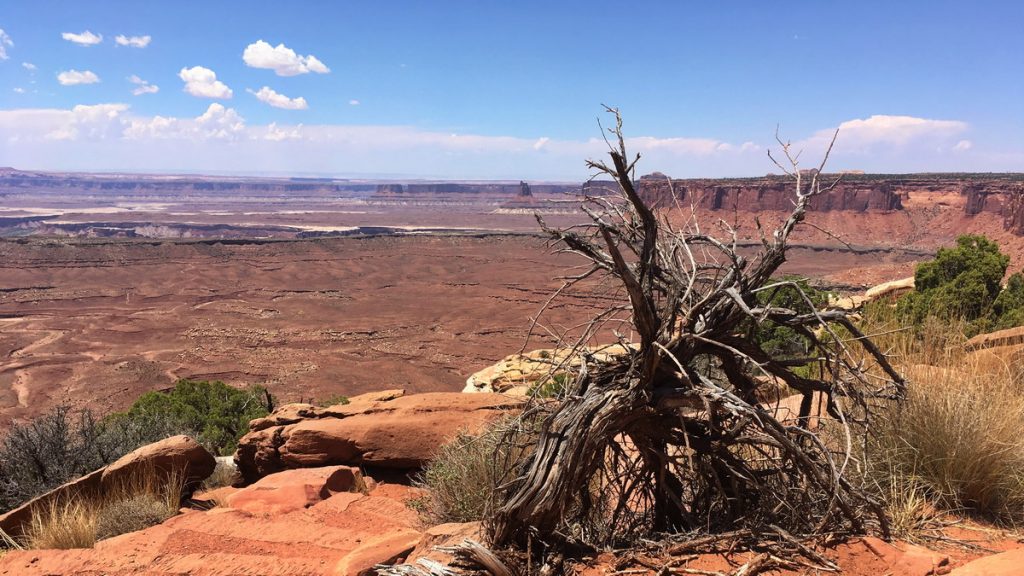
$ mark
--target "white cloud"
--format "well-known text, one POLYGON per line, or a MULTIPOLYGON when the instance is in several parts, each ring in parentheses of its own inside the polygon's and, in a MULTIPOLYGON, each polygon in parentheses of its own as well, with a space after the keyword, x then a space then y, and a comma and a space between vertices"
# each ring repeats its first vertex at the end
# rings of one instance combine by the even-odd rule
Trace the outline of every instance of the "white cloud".
POLYGON ((74 33, 66 32, 62 33, 62 38, 73 43, 84 46, 90 46, 98 44, 102 42, 102 35, 95 34, 88 30, 81 33, 74 33))
POLYGON ((100 78, 93 72, 88 70, 84 71, 79 71, 72 69, 72 70, 60 72, 57 76, 58 82, 62 85, 66 86, 75 85, 100 83, 100 78))
POLYGON ((120 136, 123 129, 123 122, 122 115, 129 107, 124 104, 112 103, 114 104, 77 105, 69 112, 60 124, 45 134, 44 138, 48 140, 101 140, 120 136))
POLYGON ((22 67, 27 70, 31 72, 33 72, 37 70, 37 66, 29 62, 22 62, 22 67))
POLYGON ((137 48, 144 48, 148 46, 151 40, 151 36, 147 35, 141 36, 134 36, 128 37, 124 35, 119 35, 115 37, 115 43, 120 46, 125 46, 137 48))
POLYGON ((905 145, 916 139, 942 137, 957 134, 967 129, 967 124, 961 121, 943 120, 936 120, 907 116, 874 115, 866 119, 857 119, 845 121, 839 125, 839 132, 843 140, 866 144, 881 142, 896 145, 905 145))
POLYGON ((12 91, 18 94, 23 94, 25 93, 25 89, 21 87, 15 87, 12 91))
POLYGON ((232 108, 226 108, 218 103, 212 103, 205 113, 195 119, 196 124, 200 131, 205 137, 222 139, 229 138, 243 131, 245 127, 244 119, 232 108))
MULTIPOLYGON (((952 120, 939 120, 899 115, 873 115, 865 119, 846 120, 838 125, 838 134, 833 151, 833 157, 853 156, 860 157, 884 156, 894 163, 899 156, 920 157, 927 149, 931 155, 940 144, 953 144, 953 138, 970 128, 966 122, 952 120)), ((824 153, 837 128, 829 128, 818 131, 808 138, 793 143, 794 151, 806 150, 804 157, 812 156, 818 158, 824 153)), ((853 159, 848 159, 852 167, 863 168, 853 159)), ((900 170, 898 166, 885 168, 900 170)), ((902 170, 911 170, 909 165, 902 170)))
POLYGON ((958 152, 970 150, 973 146, 972 141, 964 139, 959 141, 953 146, 953 150, 958 152))
POLYGON ((136 96, 147 94, 153 94, 159 92, 159 87, 150 83, 136 75, 131 75, 128 79, 128 81, 137 86, 132 90, 132 94, 136 96))
POLYGON ((348 101, 348 104, 352 106, 358 106, 362 103, 357 99, 352 99, 348 101))
POLYGON ((230 99, 233 94, 232 90, 222 82, 217 80, 215 72, 209 69, 200 66, 196 66, 191 68, 182 68, 178 75, 185 83, 184 91, 196 97, 230 99))
POLYGON ((285 129, 279 128, 276 123, 271 123, 267 128, 265 134, 263 135, 263 139, 271 141, 297 140, 302 138, 301 130, 302 126, 301 124, 289 130, 285 129))
POLYGON ((243 60, 249 67, 274 70, 278 76, 293 76, 313 72, 323 74, 330 72, 329 68, 312 55, 304 56, 299 55, 293 50, 287 47, 282 43, 274 47, 261 39, 254 43, 247 46, 243 53, 243 60))
MULTIPOLYGON (((582 180, 589 175, 582 160, 606 158, 607 147, 602 138, 564 139, 542 136, 519 137, 430 131, 411 126, 248 124, 236 110, 211 102, 200 115, 179 117, 139 115, 123 104, 104 104, 63 109, 0 109, 0 156, 6 163, 56 170, 93 170, 99 166, 112 169, 158 171, 177 170, 249 173, 338 174, 388 177, 545 179, 582 180)), ((969 153, 951 154, 964 135, 951 133, 964 128, 959 125, 925 124, 931 128, 911 137, 896 136, 875 126, 871 133, 856 123, 847 125, 859 144, 870 143, 854 153, 842 152, 843 132, 829 166, 832 170, 863 169, 869 172, 964 171, 1009 171, 1022 164, 1024 149, 1003 151, 1001 156, 983 153, 973 146, 969 153)), ((658 171, 677 177, 756 176, 773 170, 759 143, 708 138, 639 136, 625 141, 631 152, 641 153, 640 174, 658 171)), ((808 149, 803 156, 811 166, 820 158, 808 149)), ((805 142, 819 137, 815 132, 805 142)))
POLYGON ((259 91, 246 90, 261 101, 273 107, 292 110, 304 110, 308 108, 308 104, 303 97, 291 98, 277 92, 264 85, 259 91))
POLYGON ((637 137, 628 139, 628 145, 635 151, 641 152, 658 150, 680 155, 696 155, 700 156, 712 154, 716 152, 729 152, 733 150, 732 145, 714 139, 692 138, 670 138, 637 137))
POLYGON ((6 52, 6 47, 13 47, 14 43, 8 34, 2 29, 0 29, 0 60, 7 60, 8 56, 6 52))
POLYGON ((232 108, 227 108, 219 103, 211 103, 202 115, 191 119, 157 116, 150 118, 132 118, 122 134, 125 139, 140 141, 176 139, 186 139, 198 141, 211 140, 228 141, 242 136, 246 128, 244 119, 232 108))

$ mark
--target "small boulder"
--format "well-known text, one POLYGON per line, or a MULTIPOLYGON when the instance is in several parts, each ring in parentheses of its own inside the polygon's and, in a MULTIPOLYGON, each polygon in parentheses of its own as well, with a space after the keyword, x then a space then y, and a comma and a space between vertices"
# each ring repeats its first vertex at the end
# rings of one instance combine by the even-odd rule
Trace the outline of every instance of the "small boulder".
POLYGON ((102 473, 101 481, 104 490, 112 489, 129 482, 134 478, 150 474, 165 478, 172 474, 183 474, 183 483, 187 490, 192 489, 212 474, 216 466, 216 460, 208 451, 189 436, 177 435, 139 448, 127 454, 105 468, 102 473))
MULTIPOLYGON (((463 393, 498 393, 516 396, 526 396, 535 387, 565 372, 564 367, 574 368, 579 366, 579 358, 576 354, 571 357, 568 349, 540 349, 525 353, 509 355, 500 361, 469 376, 463 389, 463 393)), ((619 343, 590 348, 587 352, 595 362, 605 362, 623 356, 629 350, 619 343)))
POLYGON ((250 486, 236 491, 226 496, 225 500, 228 507, 256 514, 282 514, 311 506, 338 493, 345 492, 368 492, 362 475, 358 469, 345 466, 333 466, 330 467, 289 470, 265 477, 250 486))

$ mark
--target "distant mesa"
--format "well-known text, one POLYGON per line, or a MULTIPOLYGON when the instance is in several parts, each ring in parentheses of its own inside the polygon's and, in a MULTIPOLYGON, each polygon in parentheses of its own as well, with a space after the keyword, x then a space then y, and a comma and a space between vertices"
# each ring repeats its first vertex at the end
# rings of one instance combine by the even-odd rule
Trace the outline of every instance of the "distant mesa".
MULTIPOLYGON (((904 211, 909 203, 919 208, 929 203, 933 205, 947 205, 951 202, 961 207, 966 217, 988 212, 1003 217, 1005 229, 1024 236, 1024 174, 940 174, 868 175, 851 171, 844 174, 833 190, 812 200, 809 210, 813 212, 845 211, 886 213, 904 211)), ((792 208, 793 182, 788 177, 771 175, 757 178, 713 179, 674 179, 658 172, 639 178, 638 193, 650 204, 663 207, 683 206, 715 211, 726 210, 742 212, 786 211, 792 208)), ((833 175, 825 173, 826 182, 833 175)))

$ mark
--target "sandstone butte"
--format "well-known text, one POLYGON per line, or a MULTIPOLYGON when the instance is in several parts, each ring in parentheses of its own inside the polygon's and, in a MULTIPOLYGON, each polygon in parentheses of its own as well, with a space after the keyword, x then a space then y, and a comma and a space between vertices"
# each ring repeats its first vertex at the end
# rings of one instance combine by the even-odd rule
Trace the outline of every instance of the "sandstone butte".
MULTIPOLYGON (((423 493, 403 481, 392 480, 427 463, 441 444, 461 430, 473 431, 521 404, 521 399, 497 394, 433 394, 407 395, 397 390, 354 397, 349 404, 320 408, 303 404, 285 405, 266 418, 253 421, 235 460, 249 474, 244 487, 226 487, 195 496, 193 502, 205 502, 207 507, 184 508, 180 514, 151 528, 100 541, 92 549, 9 551, 0 556, 0 576, 85 574, 104 575, 258 575, 283 576, 321 574, 346 575, 374 574, 374 566, 425 559, 445 563, 451 558, 436 547, 459 544, 464 538, 480 539, 479 524, 424 525, 412 502, 423 493)), ((1016 574, 1024 558, 1024 544, 994 534, 984 546, 1001 553, 980 558, 981 553, 957 549, 935 551, 902 542, 889 543, 870 537, 852 539, 821 551, 851 576, 1003 575, 1016 574)), ((106 469, 85 477, 99 485, 134 467, 185 464, 195 478, 211 472, 213 459, 188 438, 177 437, 139 449, 106 469)), ((704 554, 690 558, 684 566, 692 570, 715 571, 735 569, 748 555, 704 554)), ((614 573, 620 558, 606 553, 580 566, 576 573, 596 576, 614 573)))

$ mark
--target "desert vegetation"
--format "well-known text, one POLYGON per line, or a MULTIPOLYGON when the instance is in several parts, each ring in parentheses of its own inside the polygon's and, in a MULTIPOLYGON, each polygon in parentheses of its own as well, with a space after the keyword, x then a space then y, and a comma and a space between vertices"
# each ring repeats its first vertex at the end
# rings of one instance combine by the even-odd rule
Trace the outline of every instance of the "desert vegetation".
POLYGON ((915 288, 913 292, 901 298, 896 308, 897 317, 903 324, 921 327, 929 318, 944 321, 964 320, 963 331, 969 336, 987 331, 1024 325, 1024 276, 1019 272, 1013 274, 1004 282, 1010 258, 1001 252, 997 244, 982 235, 963 235, 958 238, 954 247, 939 249, 935 258, 918 266, 915 272, 915 288))
POLYGON ((149 467, 131 475, 99 494, 91 497, 73 497, 53 499, 33 511, 30 525, 24 539, 24 547, 36 549, 63 549, 92 547, 97 541, 146 528, 160 523, 178 513, 185 485, 183 473, 174 470, 164 471, 149 467))
POLYGON ((704 543, 753 536, 759 549, 807 554, 796 541, 840 533, 876 533, 913 540, 941 537, 939 519, 948 514, 966 515, 1003 525, 1019 525, 1024 508, 1024 445, 1018 437, 1024 423, 1020 359, 970 354, 963 344, 969 336, 985 330, 1021 325, 1024 277, 1016 273, 1003 283, 1009 259, 983 236, 965 236, 916 269, 917 290, 896 302, 879 302, 855 317, 829 307, 829 295, 801 279, 773 274, 785 258, 786 237, 803 219, 801 205, 827 187, 814 172, 802 173, 782 141, 794 183, 794 213, 773 232, 762 232, 763 251, 750 261, 735 254, 731 227, 691 221, 681 229, 657 218, 632 191, 634 159, 628 159, 618 123, 612 131, 611 164, 590 163, 619 182, 622 199, 588 198, 593 224, 568 230, 543 227, 560 249, 581 255, 589 264, 562 289, 590 276, 605 275, 622 305, 608 309, 571 338, 565 333, 548 378, 533 387, 525 416, 474 436, 464 434, 443 449, 421 478, 430 495, 424 511, 433 522, 483 520, 495 550, 510 546, 555 563, 561 550, 635 544, 644 538, 675 533, 704 543), (587 345, 611 324, 626 352, 619 359, 597 361, 587 345), (773 394, 800 398, 796 412, 781 415, 769 407, 773 394))
POLYGON ((128 410, 101 417, 90 410, 74 410, 66 406, 59 406, 43 416, 26 423, 14 425, 0 443, 0 511, 11 509, 31 498, 111 463, 136 448, 178 434, 192 436, 214 454, 232 454, 238 440, 248 429, 249 421, 267 414, 272 407, 272 399, 263 387, 235 388, 219 382, 181 380, 167 392, 150 392, 140 397, 128 410))

